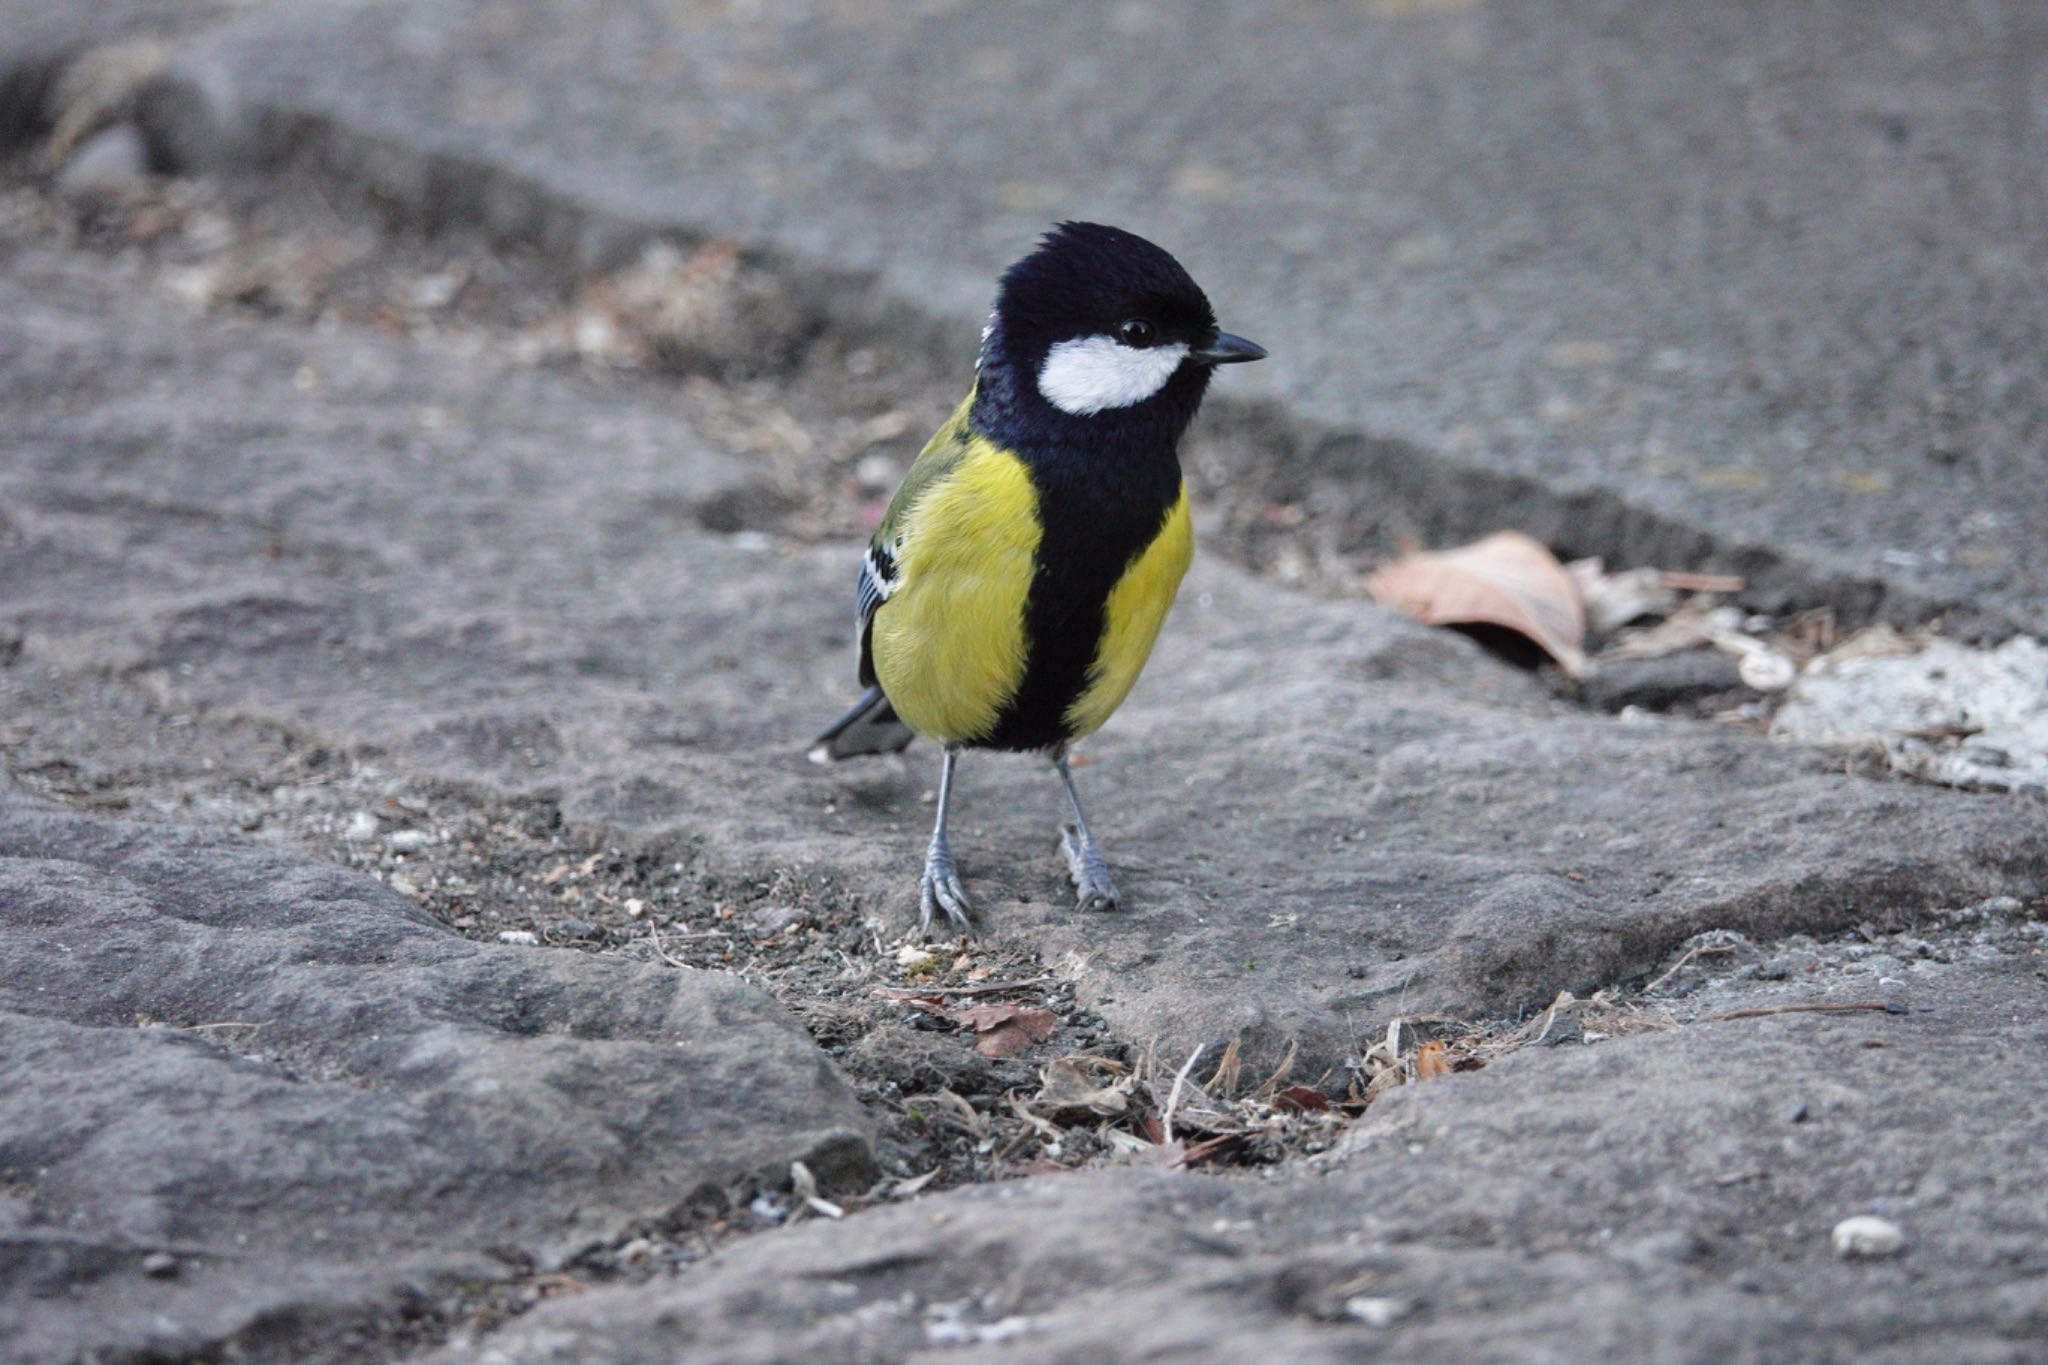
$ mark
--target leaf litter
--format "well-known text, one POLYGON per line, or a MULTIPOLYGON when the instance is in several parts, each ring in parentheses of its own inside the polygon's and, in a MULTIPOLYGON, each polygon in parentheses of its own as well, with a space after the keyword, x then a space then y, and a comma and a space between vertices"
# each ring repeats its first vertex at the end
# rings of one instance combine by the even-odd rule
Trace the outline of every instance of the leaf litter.
POLYGON ((1828 608, 1772 616, 1747 611, 1735 600, 1747 585, 1741 576, 1643 567, 1611 569, 1598 557, 1562 563, 1546 546, 1519 531, 1505 530, 1451 550, 1410 550, 1360 580, 1366 594, 1427 624, 1461 629, 1510 658, 1548 658, 1563 677, 1560 690, 1611 710, 1682 710, 1808 743, 1872 756, 1903 775, 1965 788, 2048 791, 2048 652, 2038 640, 2018 636, 1993 649, 1972 648, 1928 631, 1902 632, 1884 624, 1844 633, 1828 608))
POLYGON ((1368 576, 1364 588, 1376 600, 1434 626, 1494 626, 1516 633, 1537 646, 1573 679, 1584 676, 1587 666, 1584 650, 1586 611, 1572 579, 1547 547, 1519 531, 1503 531, 1450 551, 1412 551, 1368 576))

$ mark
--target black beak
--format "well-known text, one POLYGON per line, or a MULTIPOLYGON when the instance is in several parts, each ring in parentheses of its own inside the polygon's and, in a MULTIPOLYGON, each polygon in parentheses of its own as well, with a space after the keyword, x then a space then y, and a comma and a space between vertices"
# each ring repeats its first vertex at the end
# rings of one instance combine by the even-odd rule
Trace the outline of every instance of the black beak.
POLYGON ((1217 365, 1250 362, 1265 358, 1268 354, 1264 348, 1244 338, 1225 332, 1219 332, 1208 344, 1191 352, 1190 359, 1202 364, 1217 365))

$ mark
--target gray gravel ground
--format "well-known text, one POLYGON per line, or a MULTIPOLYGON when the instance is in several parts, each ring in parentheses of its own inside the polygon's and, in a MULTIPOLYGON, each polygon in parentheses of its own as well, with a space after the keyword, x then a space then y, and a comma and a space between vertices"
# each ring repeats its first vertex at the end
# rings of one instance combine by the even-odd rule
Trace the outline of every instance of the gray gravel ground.
POLYGON ((1725 676, 1648 667, 1576 702, 1569 689, 1344 595, 1365 552, 1408 530, 1448 536, 1514 519, 1567 548, 1749 571, 1753 604, 1915 614, 1967 598, 1952 624, 1997 630, 2043 601, 2025 488, 2038 261, 2025 173, 2040 151, 2010 77, 2039 34, 2020 10, 1974 13, 1936 32, 1897 6, 1676 20, 1650 2, 1520 13, 1482 3, 1277 12, 1100 7, 742 12, 442 1, 277 7, 113 7, 1 43, 1 124, 37 138, 0 191, 0 765, 0 1028, 0 1233, 9 1356, 290 1360, 894 1359, 2029 1360, 2048 1336, 2047 1181, 2038 1150, 2048 806, 2028 795, 1955 792, 1763 737, 1757 706, 1706 705, 1725 676), (1070 187, 1185 249, 1243 330, 1292 337, 1258 402, 1223 405, 1189 450, 1206 550, 1151 674, 1082 773, 1134 911, 1078 918, 1052 852, 1056 789, 1023 762, 970 766, 956 838, 987 932, 929 948, 902 938, 929 795, 928 758, 820 773, 798 751, 846 694, 845 589, 861 531, 962 378, 987 276, 1070 187), (63 51, 169 21, 171 83, 112 73, 61 165, 63 51), (147 160, 294 149, 287 173, 227 182, 153 181, 147 160), (1888 1221, 1899 1249, 1845 1258, 1835 1230, 1854 1216, 1888 1221), (990 196, 958 196, 963 158, 1006 167, 990 196), (1005 83, 1036 92, 997 125, 974 111, 1005 83), (1165 93, 1141 76, 1160 60, 1205 73, 1165 93))

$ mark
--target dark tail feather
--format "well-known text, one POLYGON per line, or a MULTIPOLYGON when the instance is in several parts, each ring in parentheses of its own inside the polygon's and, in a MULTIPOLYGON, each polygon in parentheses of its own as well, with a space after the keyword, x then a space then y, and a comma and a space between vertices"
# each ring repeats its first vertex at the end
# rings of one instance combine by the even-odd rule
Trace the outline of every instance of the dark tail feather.
POLYGON ((895 753, 906 747, 916 736, 898 717, 879 687, 870 687, 851 710, 815 740, 807 755, 815 762, 824 763, 865 755, 895 753))

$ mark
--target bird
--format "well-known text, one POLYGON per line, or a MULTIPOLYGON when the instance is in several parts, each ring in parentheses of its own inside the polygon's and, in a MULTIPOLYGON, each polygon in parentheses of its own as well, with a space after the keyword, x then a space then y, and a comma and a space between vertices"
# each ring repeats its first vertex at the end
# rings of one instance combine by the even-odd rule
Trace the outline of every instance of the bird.
POLYGON ((920 931, 927 939, 940 912, 960 931, 972 930, 974 911, 950 849, 947 826, 957 760, 969 749, 1043 754, 1059 774, 1073 816, 1059 838, 1080 910, 1114 911, 1125 905, 1083 810, 1069 762, 1070 746, 1100 728, 1127 696, 1147 660, 1193 554, 1193 530, 1177 449, 1217 366, 1262 360, 1264 348, 1220 328, 1206 295, 1172 254, 1131 231, 1069 220, 1056 225, 1001 275, 970 390, 906 472, 863 556, 857 582, 858 678, 866 692, 808 751, 819 762, 900 751, 919 736, 941 746, 936 820, 920 879, 920 931))

